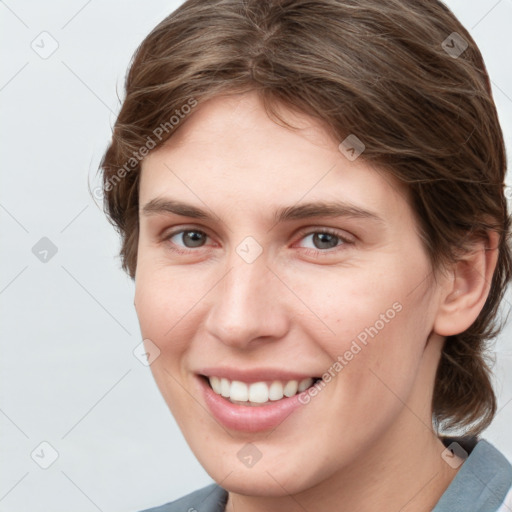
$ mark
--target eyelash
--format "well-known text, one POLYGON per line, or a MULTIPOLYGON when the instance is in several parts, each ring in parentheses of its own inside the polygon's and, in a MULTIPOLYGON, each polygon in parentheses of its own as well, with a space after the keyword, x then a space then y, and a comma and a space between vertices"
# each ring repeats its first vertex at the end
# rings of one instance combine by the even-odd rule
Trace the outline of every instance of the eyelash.
MULTIPOLYGON (((316 234, 328 234, 337 238, 341 242, 333 248, 323 250, 319 249, 302 248, 306 255, 315 257, 322 256, 328 256, 343 249, 341 247, 354 244, 354 241, 348 239, 348 238, 341 235, 336 231, 328 228, 319 229, 303 232, 300 235, 300 241, 308 236, 316 234)), ((184 249, 169 240, 180 233, 193 232, 199 233, 209 238, 208 234, 201 230, 192 228, 181 229, 176 230, 164 236, 163 241, 169 242, 169 247, 171 251, 184 255, 188 255, 196 250, 193 248, 184 249)), ((205 246, 201 246, 196 249, 202 249, 205 246)))

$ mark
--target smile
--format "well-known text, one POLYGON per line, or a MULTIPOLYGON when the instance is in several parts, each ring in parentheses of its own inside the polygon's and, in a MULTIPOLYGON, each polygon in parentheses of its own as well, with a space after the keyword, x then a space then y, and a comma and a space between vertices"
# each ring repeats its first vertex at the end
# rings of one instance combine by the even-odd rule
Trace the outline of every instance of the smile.
POLYGON ((239 380, 231 380, 214 376, 209 376, 208 380, 211 387, 215 393, 229 400, 231 403, 248 406, 258 406, 266 404, 272 401, 279 401, 285 397, 290 398, 297 394, 306 390, 313 385, 316 379, 311 377, 300 380, 279 381, 279 380, 248 383, 243 382, 239 380))
POLYGON ((243 371, 233 368, 228 369, 211 369, 200 371, 196 374, 196 381, 207 408, 218 423, 231 430, 255 433, 275 428, 285 421, 291 414, 304 408, 304 404, 300 401, 301 394, 305 392, 319 380, 318 378, 284 372, 267 371, 262 369, 251 371, 243 371))

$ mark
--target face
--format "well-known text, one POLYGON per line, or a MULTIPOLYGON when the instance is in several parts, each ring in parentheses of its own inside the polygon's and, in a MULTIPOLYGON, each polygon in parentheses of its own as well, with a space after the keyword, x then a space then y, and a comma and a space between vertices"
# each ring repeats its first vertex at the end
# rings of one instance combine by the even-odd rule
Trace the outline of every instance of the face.
POLYGON ((425 389, 423 397, 413 397, 424 360, 425 345, 435 319, 438 293, 428 278, 431 270, 404 191, 386 175, 368 166, 361 157, 351 162, 321 125, 307 116, 283 110, 283 116, 299 129, 293 131, 270 120, 254 92, 238 96, 218 97, 199 105, 166 145, 149 154, 143 163, 140 187, 140 224, 135 305, 148 352, 160 352, 150 367, 161 392, 195 455, 213 478, 230 491, 263 495, 302 491, 343 472, 367 456, 388 433, 404 425, 405 402, 427 400, 432 390, 425 389))

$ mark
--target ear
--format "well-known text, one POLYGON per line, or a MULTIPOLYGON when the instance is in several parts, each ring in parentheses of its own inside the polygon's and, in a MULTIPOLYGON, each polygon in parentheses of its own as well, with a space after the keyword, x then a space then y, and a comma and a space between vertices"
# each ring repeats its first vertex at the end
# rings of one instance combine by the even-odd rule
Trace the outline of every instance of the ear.
POLYGON ((434 325, 434 332, 443 336, 450 336, 462 333, 472 325, 480 313, 487 299, 498 257, 499 234, 493 231, 488 231, 488 240, 482 240, 474 243, 470 251, 461 257, 454 265, 447 280, 445 288, 442 293, 441 300, 434 325))

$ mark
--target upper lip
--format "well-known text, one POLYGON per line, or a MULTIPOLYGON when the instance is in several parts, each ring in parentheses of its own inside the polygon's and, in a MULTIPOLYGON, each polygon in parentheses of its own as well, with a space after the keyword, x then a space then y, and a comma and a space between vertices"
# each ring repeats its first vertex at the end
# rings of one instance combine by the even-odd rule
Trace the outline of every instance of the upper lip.
POLYGON ((239 381, 249 383, 265 381, 288 381, 295 380, 299 381, 310 377, 317 378, 315 373, 292 372, 280 369, 264 368, 258 368, 244 369, 228 367, 210 367, 198 370, 196 373, 203 376, 225 378, 231 381, 239 381))

